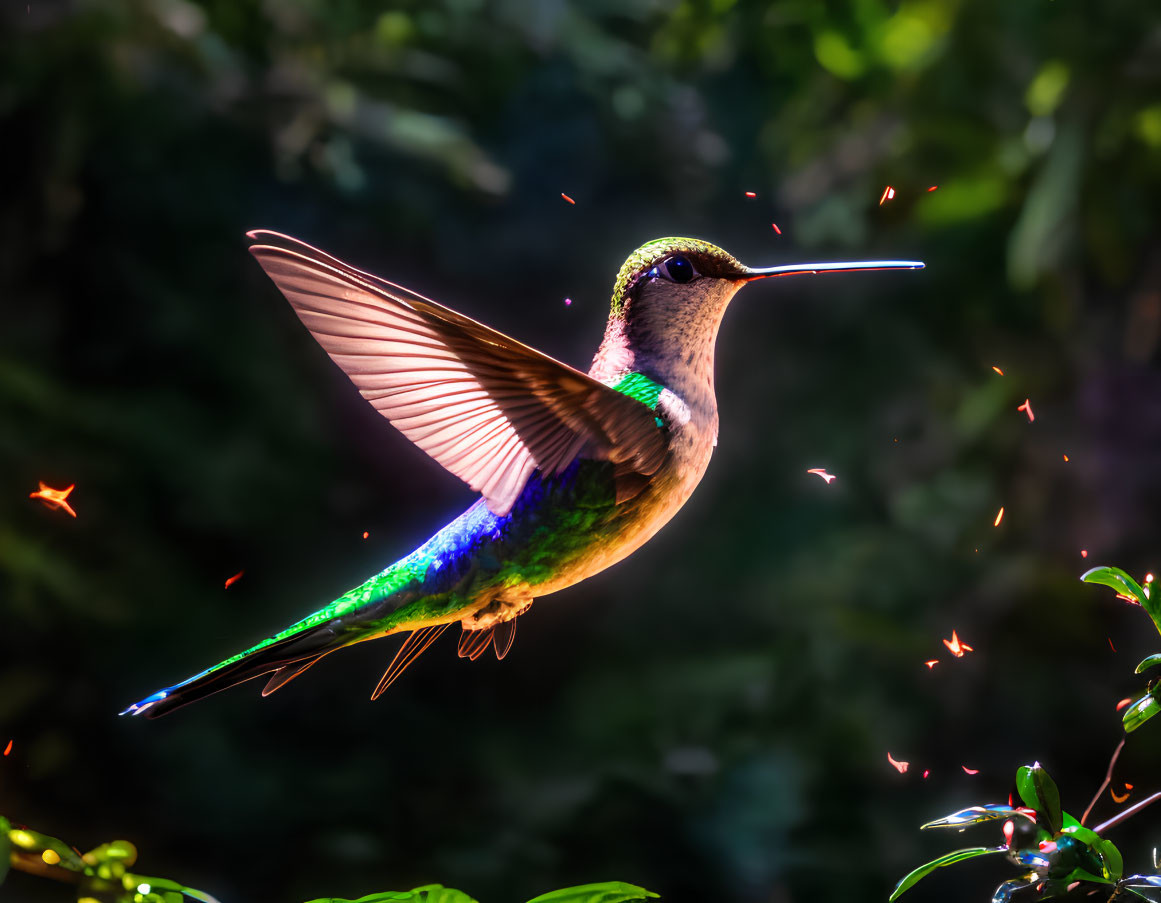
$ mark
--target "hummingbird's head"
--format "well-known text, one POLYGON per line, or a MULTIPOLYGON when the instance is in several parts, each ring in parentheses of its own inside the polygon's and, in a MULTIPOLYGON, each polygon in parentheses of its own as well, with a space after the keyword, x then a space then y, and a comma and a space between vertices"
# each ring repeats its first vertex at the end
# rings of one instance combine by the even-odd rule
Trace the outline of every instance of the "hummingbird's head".
POLYGON ((725 302, 743 284, 747 268, 726 251, 703 240, 676 237, 658 239, 647 243, 633 252, 620 269, 614 287, 612 310, 614 316, 628 316, 632 308, 640 309, 660 301, 685 306, 692 302, 705 304, 708 295, 716 296, 725 292, 725 302))
POLYGON ((757 269, 746 266, 720 247, 698 239, 672 237, 650 241, 633 252, 621 268, 616 279, 604 354, 622 368, 631 357, 637 366, 652 364, 660 367, 680 359, 692 367, 697 359, 712 365, 713 345, 725 310, 735 293, 749 282, 777 276, 870 270, 923 268, 919 261, 870 261, 796 264, 757 269))

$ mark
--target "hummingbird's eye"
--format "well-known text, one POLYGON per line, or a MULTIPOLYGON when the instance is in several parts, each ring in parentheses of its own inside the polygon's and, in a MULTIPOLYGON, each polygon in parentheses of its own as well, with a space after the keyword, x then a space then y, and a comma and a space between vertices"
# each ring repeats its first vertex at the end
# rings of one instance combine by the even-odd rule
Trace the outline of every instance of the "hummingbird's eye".
POLYGON ((654 267, 649 272, 649 276, 654 278, 661 277, 673 282, 683 284, 689 282, 698 274, 690 261, 685 256, 674 256, 654 267))

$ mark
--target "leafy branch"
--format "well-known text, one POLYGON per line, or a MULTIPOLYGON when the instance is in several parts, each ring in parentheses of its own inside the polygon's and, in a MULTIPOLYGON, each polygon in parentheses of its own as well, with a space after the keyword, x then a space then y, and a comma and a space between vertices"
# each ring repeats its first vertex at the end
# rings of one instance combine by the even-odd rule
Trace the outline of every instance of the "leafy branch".
MULTIPOLYGON (((208 903, 219 903, 208 894, 167 879, 144 876, 130 871, 138 856, 135 846, 128 841, 116 840, 83 854, 58 839, 12 823, 0 815, 0 885, 4 884, 9 868, 75 885, 77 903, 183 903, 187 899, 208 903)), ((536 897, 527 903, 630 903, 658 897, 656 893, 625 882, 601 882, 556 890, 536 897)), ((336 898, 319 898, 308 903, 479 903, 464 892, 433 883, 403 892, 382 892, 352 900, 336 898)))
MULTIPOLYGON (((1058 787, 1039 763, 1018 768, 1015 788, 1024 806, 989 804, 971 807, 924 825, 920 829, 955 827, 960 830, 982 823, 1003 820, 1003 844, 992 847, 977 846, 950 852, 913 870, 898 882, 890 897, 891 903, 934 870, 986 855, 1004 854, 1010 862, 1027 870, 1017 878, 1004 881, 994 892, 992 903, 1006 903, 1014 899, 1044 901, 1078 892, 1086 894, 1106 891, 1105 901, 1127 894, 1153 901, 1161 899, 1161 875, 1125 875, 1121 852, 1104 834, 1160 799, 1159 791, 1091 829, 1083 825, 1109 783, 1128 735, 1161 711, 1161 679, 1150 680, 1144 693, 1128 706, 1122 720, 1126 734, 1113 752, 1104 779, 1079 821, 1062 809, 1058 787)), ((1151 574, 1142 586, 1124 570, 1102 565, 1083 574, 1080 580, 1111 587, 1120 598, 1145 610, 1161 634, 1161 601, 1151 597, 1151 574)), ((1161 652, 1146 657, 1135 669, 1137 675, 1161 664, 1161 652)))

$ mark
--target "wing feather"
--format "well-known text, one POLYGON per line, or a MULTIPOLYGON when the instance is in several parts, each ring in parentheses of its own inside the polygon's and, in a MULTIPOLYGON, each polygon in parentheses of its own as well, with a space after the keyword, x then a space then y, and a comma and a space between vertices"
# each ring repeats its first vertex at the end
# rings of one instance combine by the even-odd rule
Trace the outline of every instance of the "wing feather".
POLYGON ((484 496, 490 509, 499 514, 508 513, 534 469, 555 475, 579 455, 608 460, 648 477, 663 462, 668 446, 648 407, 527 346, 402 287, 348 265, 295 239, 265 230, 248 233, 257 243, 250 249, 317 340, 375 408, 413 442, 484 496))

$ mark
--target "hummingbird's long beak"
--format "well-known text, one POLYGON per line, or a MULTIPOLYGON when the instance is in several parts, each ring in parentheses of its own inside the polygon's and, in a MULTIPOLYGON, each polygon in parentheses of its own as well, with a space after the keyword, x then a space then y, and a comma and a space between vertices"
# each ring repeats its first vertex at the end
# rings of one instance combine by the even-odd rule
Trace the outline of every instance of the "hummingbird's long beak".
POLYGON ((892 260, 871 261, 837 262, 794 264, 760 269, 747 268, 742 280, 746 282, 772 277, 814 274, 829 272, 849 272, 883 270, 922 269, 926 265, 920 261, 892 260))

